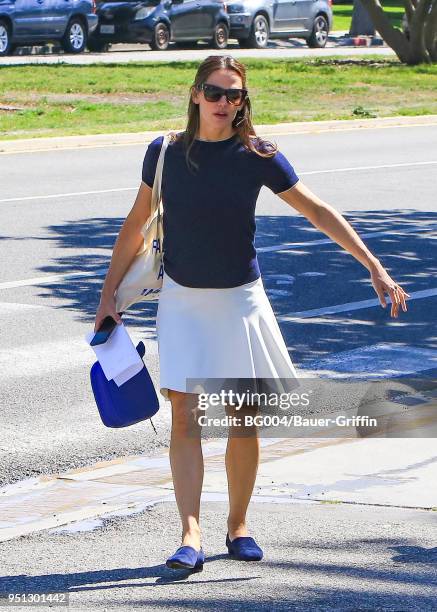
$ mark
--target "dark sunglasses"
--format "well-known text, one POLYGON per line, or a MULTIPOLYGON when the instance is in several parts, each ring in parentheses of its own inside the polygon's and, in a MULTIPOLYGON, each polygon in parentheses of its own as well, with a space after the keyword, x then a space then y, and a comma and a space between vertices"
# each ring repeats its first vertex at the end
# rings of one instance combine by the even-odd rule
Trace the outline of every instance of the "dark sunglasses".
POLYGON ((206 83, 202 83, 198 88, 199 90, 203 90, 205 99, 210 102, 215 102, 219 101, 222 96, 225 95, 227 101, 231 104, 239 106, 243 102, 247 95, 248 91, 245 89, 241 89, 235 88, 225 89, 215 85, 206 83))

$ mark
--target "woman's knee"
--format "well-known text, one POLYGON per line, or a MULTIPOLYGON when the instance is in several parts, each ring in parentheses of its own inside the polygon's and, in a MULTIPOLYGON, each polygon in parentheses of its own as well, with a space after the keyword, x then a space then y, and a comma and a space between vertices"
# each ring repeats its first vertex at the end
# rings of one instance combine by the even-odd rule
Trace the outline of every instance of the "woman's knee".
POLYGON ((172 431, 178 433, 187 433, 189 432, 198 434, 199 426, 197 419, 199 413, 198 406, 198 394, 186 393, 174 390, 169 390, 168 393, 172 408, 172 431))

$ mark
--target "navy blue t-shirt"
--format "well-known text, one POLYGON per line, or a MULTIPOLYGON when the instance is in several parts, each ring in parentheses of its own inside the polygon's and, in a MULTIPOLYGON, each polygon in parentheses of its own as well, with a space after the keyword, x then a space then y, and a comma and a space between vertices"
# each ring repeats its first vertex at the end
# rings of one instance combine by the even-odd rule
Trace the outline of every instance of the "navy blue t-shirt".
MULTIPOLYGON (((256 280, 260 275, 254 240, 256 227, 255 218, 256 202, 261 188, 264 184, 275 193, 283 192, 296 184, 299 179, 290 163, 279 150, 272 158, 264 158, 244 148, 237 133, 230 138, 218 141, 205 141, 196 139, 189 155, 199 166, 199 170, 187 168, 182 140, 170 143, 165 153, 162 180, 162 195, 164 211, 164 270, 174 281, 183 286, 199 288, 228 288, 242 285, 256 280)), ((142 171, 142 181, 152 188, 158 157, 164 139, 161 135, 149 144, 144 157, 142 171)))

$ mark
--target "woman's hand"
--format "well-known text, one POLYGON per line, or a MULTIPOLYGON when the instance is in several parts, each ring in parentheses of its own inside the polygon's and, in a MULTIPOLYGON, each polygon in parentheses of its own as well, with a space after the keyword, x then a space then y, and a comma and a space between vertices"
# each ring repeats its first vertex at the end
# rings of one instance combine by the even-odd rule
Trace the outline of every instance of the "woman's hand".
POLYGON ((102 294, 96 315, 95 319, 94 332, 95 333, 102 323, 106 316, 110 316, 118 323, 116 324, 121 324, 122 320, 120 315, 116 312, 116 308, 115 297, 102 294))
POLYGON ((410 297, 389 275, 383 266, 379 262, 376 265, 371 267, 370 271, 372 284, 378 296, 383 307, 386 307, 385 293, 389 293, 392 302, 391 313, 391 317, 398 317, 399 305, 401 305, 404 312, 408 311, 405 298, 410 297))

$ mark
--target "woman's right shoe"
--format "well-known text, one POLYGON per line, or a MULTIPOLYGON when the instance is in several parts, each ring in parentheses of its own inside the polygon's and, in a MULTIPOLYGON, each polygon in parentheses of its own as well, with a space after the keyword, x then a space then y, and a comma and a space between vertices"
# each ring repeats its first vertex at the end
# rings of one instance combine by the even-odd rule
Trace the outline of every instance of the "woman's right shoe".
POLYGON ((246 536, 237 537, 231 541, 227 532, 226 539, 226 546, 227 546, 229 555, 235 559, 247 561, 257 561, 262 559, 263 555, 263 551, 252 537, 246 536))
POLYGON ((192 569, 196 571, 202 571, 205 559, 205 555, 202 546, 199 551, 192 547, 187 545, 185 546, 179 547, 173 555, 167 559, 166 566, 173 569, 192 569))

